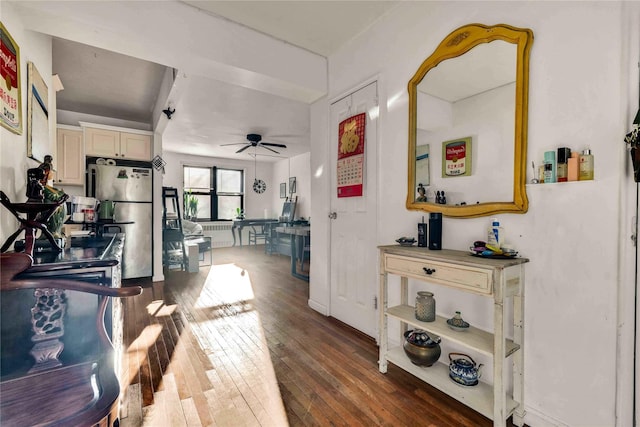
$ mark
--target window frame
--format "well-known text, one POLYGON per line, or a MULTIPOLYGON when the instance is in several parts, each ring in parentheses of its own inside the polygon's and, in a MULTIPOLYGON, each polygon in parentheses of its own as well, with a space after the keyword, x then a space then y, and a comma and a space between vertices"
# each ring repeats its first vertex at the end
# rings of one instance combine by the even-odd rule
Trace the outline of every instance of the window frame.
MULTIPOLYGON (((240 198, 240 207, 244 212, 245 200, 245 170, 236 168, 213 166, 204 166, 183 164, 183 184, 182 186, 183 194, 188 191, 192 194, 197 195, 210 196, 210 204, 209 208, 210 218, 196 218, 196 222, 217 221, 231 221, 234 219, 222 219, 218 217, 218 201, 221 196, 227 197, 231 196, 240 198), (208 169, 210 174, 210 186, 208 191, 202 191, 205 189, 187 187, 185 180, 185 171, 190 168, 193 169, 208 169), (240 178, 241 188, 239 192, 217 192, 218 171, 232 171, 240 173, 240 178)), ((183 210, 183 219, 186 211, 185 200, 183 196, 182 204, 183 210)))

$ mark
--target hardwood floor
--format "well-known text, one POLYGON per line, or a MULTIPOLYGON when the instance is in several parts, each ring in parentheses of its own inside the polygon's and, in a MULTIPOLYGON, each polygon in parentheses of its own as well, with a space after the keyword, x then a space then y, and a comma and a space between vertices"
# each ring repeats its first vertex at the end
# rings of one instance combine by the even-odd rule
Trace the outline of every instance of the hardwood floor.
POLYGON ((268 256, 258 247, 213 249, 213 266, 200 268, 200 273, 167 272, 163 283, 147 284, 142 295, 124 300, 125 326, 122 384, 125 390, 121 414, 121 426, 375 426, 490 426, 491 421, 419 380, 390 364, 388 373, 383 375, 377 369, 377 347, 374 340, 331 318, 325 317, 308 307, 308 283, 290 276, 290 258, 276 255, 268 256))

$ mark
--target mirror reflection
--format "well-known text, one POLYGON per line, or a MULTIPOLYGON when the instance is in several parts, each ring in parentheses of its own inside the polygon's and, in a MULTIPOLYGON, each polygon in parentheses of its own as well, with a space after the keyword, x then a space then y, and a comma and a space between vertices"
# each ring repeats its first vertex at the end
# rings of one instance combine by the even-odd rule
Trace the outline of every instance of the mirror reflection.
POLYGON ((504 212, 527 212, 527 202, 524 187, 526 160, 526 100, 528 57, 531 35, 530 30, 521 30, 503 25, 491 27, 476 24, 460 28, 449 35, 423 64, 409 83, 410 112, 409 147, 409 189, 406 207, 431 212, 440 212, 448 216, 478 216, 504 212))
POLYGON ((416 153, 416 202, 436 202, 437 191, 445 192, 447 203, 454 205, 493 201, 508 202, 513 198, 513 169, 510 161, 505 164, 505 159, 512 160, 514 151, 516 56, 516 47, 500 40, 491 43, 477 46, 463 56, 444 61, 436 68, 429 72, 418 86, 416 153), (477 189, 470 186, 470 180, 480 181, 484 184, 477 189), (426 198, 420 197, 421 187, 428 187, 426 198), (427 156, 433 146, 433 157, 427 156), (428 174, 430 170, 433 175, 432 181, 428 174), (466 138, 470 144, 463 144, 466 138))

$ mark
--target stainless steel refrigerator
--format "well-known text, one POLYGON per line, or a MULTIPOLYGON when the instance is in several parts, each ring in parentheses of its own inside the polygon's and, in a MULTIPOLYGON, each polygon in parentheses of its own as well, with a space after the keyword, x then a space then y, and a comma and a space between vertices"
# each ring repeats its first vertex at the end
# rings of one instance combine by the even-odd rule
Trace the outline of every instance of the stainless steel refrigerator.
POLYGON ((97 159, 87 165, 87 195, 101 200, 107 200, 115 202, 114 218, 114 226, 119 227, 125 234, 125 242, 122 263, 122 275, 123 279, 146 277, 152 276, 152 183, 153 175, 150 163, 121 160, 116 161, 112 160, 97 159), (133 221, 132 224, 121 225, 116 223, 133 221), (96 160, 99 163, 109 162, 110 164, 95 164, 96 160))

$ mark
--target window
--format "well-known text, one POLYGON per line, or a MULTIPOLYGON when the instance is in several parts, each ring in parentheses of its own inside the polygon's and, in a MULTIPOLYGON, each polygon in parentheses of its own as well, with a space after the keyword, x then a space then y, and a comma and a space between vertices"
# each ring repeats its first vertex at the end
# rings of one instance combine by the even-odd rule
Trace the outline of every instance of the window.
POLYGON ((184 188, 184 218, 194 220, 233 220, 237 215, 237 209, 244 209, 244 172, 240 170, 211 167, 202 167, 184 166, 184 188))

